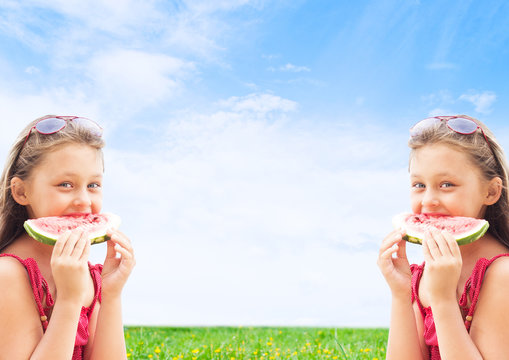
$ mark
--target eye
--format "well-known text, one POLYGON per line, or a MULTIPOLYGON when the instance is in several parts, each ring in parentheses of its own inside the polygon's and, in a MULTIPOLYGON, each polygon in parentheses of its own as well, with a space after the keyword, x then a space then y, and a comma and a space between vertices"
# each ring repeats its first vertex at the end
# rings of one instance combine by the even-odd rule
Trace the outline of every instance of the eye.
POLYGON ((96 182, 94 183, 92 183, 88 185, 88 188, 96 189, 101 188, 101 184, 96 182))
POLYGON ((68 188, 72 188, 72 184, 69 182, 63 182, 58 185, 59 187, 68 188))
POLYGON ((449 182, 445 182, 441 184, 440 187, 443 188, 450 188, 456 186, 453 183, 449 182))
POLYGON ((413 188, 420 189, 424 189, 425 187, 426 186, 422 183, 416 182, 417 183, 413 183, 412 186, 413 188))

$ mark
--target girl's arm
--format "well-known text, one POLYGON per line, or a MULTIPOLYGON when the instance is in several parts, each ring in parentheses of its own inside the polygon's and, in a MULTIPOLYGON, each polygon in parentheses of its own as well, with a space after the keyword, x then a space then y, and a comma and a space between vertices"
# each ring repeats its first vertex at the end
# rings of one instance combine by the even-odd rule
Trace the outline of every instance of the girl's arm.
POLYGON ((51 267, 57 290, 57 294, 50 321, 45 333, 43 333, 40 317, 34 301, 34 296, 24 267, 3 263, 0 269, 0 282, 3 289, 9 289, 8 296, 3 296, 0 305, 1 324, 0 329, 1 359, 39 359, 66 360, 71 359, 74 349, 77 327, 86 288, 90 279, 87 262, 90 245, 87 237, 75 232, 66 234, 59 238, 53 250, 51 261, 51 267))
POLYGON ((400 359, 404 360, 411 359, 423 359, 412 301, 411 292, 411 275, 410 266, 406 254, 406 244, 402 237, 404 234, 398 230, 390 233, 384 240, 380 249, 378 261, 378 265, 388 284, 391 290, 392 296, 391 319, 388 344, 387 349, 387 359, 395 360, 400 359))
POLYGON ((433 315, 441 357, 445 360, 458 360, 483 359, 479 350, 467 331, 464 322, 458 303, 456 292, 462 266, 462 259, 458 244, 449 233, 433 230, 425 236, 423 244, 423 252, 426 263, 425 274, 428 278, 426 282, 427 286, 424 290, 428 294, 433 315))
POLYGON ((126 351, 123 328, 121 301, 121 292, 125 283, 135 264, 134 254, 133 249, 128 238, 119 231, 114 230, 109 233, 111 238, 107 243, 107 252, 102 274, 102 286, 101 303, 98 307, 97 319, 95 329, 89 329, 93 332, 92 342, 86 352, 85 359, 97 360, 98 359, 126 359, 126 351), (116 257, 118 253, 121 257, 116 257))

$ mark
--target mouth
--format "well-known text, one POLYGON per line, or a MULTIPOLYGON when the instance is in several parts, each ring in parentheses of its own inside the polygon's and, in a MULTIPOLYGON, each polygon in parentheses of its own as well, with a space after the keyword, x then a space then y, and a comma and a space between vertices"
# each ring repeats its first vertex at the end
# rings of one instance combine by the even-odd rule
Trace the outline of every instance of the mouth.
POLYGON ((83 216, 91 214, 91 212, 75 212, 73 213, 68 213, 61 216, 83 216))
POLYGON ((436 216, 434 217, 443 216, 449 216, 451 215, 442 213, 434 212, 421 212, 421 214, 428 216, 436 216))

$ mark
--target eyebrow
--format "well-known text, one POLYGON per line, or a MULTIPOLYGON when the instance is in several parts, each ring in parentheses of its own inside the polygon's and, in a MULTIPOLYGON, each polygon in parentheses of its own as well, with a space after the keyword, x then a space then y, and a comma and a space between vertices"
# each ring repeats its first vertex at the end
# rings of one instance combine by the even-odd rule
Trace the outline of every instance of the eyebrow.
MULTIPOLYGON (((76 176, 77 174, 78 173, 70 172, 64 172, 64 173, 60 175, 65 176, 76 176)), ((96 177, 101 177, 104 175, 101 173, 96 173, 91 176, 91 177, 98 178, 96 177)))
MULTIPOLYGON (((440 172, 442 173, 434 174, 434 176, 454 176, 454 173, 444 172, 440 172)), ((417 173, 418 174, 413 173, 415 174, 410 173, 410 176, 415 177, 421 177, 421 175, 417 173)))

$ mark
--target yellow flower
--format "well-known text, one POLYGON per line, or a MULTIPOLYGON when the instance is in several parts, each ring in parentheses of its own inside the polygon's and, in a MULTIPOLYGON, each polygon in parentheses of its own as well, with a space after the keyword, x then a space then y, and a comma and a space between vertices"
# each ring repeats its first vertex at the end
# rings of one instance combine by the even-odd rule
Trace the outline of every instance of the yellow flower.
POLYGON ((195 354, 199 352, 201 350, 197 349, 195 349, 191 351, 194 355, 195 354))
POLYGON ((153 356, 154 355, 150 354, 149 353, 148 358, 153 358, 153 356))
POLYGON ((127 353, 127 357, 131 357, 132 354, 131 353, 127 353))
POLYGON ((157 346, 154 351, 156 354, 162 353, 161 352, 161 348, 160 350, 159 346, 157 346))
POLYGON ((216 353, 217 353, 221 352, 221 348, 217 348, 217 349, 213 351, 216 353))

